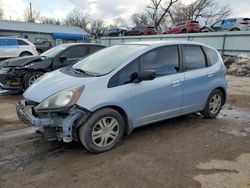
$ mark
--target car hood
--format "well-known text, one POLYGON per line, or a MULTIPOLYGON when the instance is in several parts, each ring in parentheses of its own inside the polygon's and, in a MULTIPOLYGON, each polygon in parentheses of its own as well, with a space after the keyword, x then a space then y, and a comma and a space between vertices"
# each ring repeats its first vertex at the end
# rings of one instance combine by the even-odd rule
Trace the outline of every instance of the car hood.
POLYGON ((51 96, 59 92, 69 88, 81 86, 85 86, 85 84, 88 84, 98 79, 100 79, 100 77, 76 77, 62 73, 60 70, 56 70, 41 77, 25 91, 24 96, 24 98, 32 101, 40 103, 41 102, 50 96, 51 96))
POLYGON ((21 67, 26 65, 32 62, 41 60, 42 62, 41 56, 23 56, 25 57, 21 57, 13 58, 3 61, 1 64, 2 67, 21 67))

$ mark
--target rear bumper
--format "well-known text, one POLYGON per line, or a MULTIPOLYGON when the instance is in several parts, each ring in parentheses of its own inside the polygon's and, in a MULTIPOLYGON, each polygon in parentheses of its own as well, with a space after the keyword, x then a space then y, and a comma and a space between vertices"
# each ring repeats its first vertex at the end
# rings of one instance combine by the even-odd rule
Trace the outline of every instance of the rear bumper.
POLYGON ((73 139, 73 130, 83 123, 86 118, 87 118, 88 114, 88 113, 83 111, 79 109, 75 106, 71 108, 66 112, 60 113, 62 112, 54 112, 42 113, 42 117, 38 117, 40 116, 34 111, 34 103, 26 100, 21 100, 23 101, 19 101, 16 105, 16 109, 18 117, 18 118, 26 124, 30 126, 32 126, 42 128, 45 130, 51 130, 49 131, 44 131, 44 133, 48 132, 52 133, 49 135, 44 135, 51 140, 62 140, 65 142, 71 142, 73 139), (31 113, 29 107, 31 107, 31 113))

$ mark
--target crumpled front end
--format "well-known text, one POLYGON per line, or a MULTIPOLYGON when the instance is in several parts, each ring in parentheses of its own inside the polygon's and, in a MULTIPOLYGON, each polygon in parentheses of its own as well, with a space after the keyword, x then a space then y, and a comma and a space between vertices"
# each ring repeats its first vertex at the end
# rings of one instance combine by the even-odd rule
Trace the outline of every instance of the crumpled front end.
POLYGON ((22 75, 24 74, 22 70, 18 71, 15 70, 11 68, 1 68, 0 71, 0 87, 1 89, 10 90, 18 90, 16 91, 22 90, 22 75))
POLYGON ((43 129, 44 135, 48 140, 62 140, 65 142, 71 142, 72 140, 77 138, 75 134, 76 128, 84 122, 88 116, 90 112, 75 105, 72 107, 67 109, 63 109, 51 111, 35 112, 35 106, 38 105, 37 103, 32 101, 27 100, 23 100, 18 102, 16 106, 17 114, 20 120, 26 124, 30 126, 38 127, 43 129))

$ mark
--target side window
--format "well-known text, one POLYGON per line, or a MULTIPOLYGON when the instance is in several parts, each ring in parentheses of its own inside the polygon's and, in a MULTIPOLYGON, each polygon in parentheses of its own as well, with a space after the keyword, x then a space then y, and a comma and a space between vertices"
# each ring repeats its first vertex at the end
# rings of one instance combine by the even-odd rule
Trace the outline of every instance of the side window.
POLYGON ((80 46, 75 46, 71 47, 63 52, 61 55, 63 55, 67 57, 69 59, 78 58, 82 58, 86 55, 87 49, 86 51, 86 46, 82 46, 78 45, 80 46))
POLYGON ((1 42, 1 46, 17 46, 18 44, 16 39, 2 39, 1 42))
POLYGON ((191 70, 198 69, 206 67, 206 60, 203 52, 200 46, 194 46, 184 45, 183 48, 183 58, 185 69, 186 70, 191 70))
POLYGON ((130 83, 132 79, 133 74, 139 71, 138 70, 139 59, 137 59, 135 60, 126 66, 122 69, 116 74, 113 76, 109 82, 108 86, 109 88, 112 87, 123 85, 130 83))
POLYGON ((29 45, 29 44, 22 40, 17 40, 19 45, 29 45))
POLYGON ((177 73, 179 70, 179 63, 178 48, 175 44, 174 46, 168 46, 157 49, 152 51, 145 54, 140 57, 140 69, 141 71, 150 70, 155 70, 157 75, 163 75, 177 73))
POLYGON ((204 47, 203 48, 206 54, 208 60, 211 65, 215 64, 218 60, 218 56, 216 51, 210 48, 204 47))
POLYGON ((233 26, 236 21, 236 19, 226 19, 225 21, 224 19, 223 26, 227 27, 228 26, 233 26))
POLYGON ((100 46, 91 45, 90 47, 89 45, 89 49, 90 53, 93 53, 102 49, 104 48, 100 46))
POLYGON ((212 25, 212 28, 220 28, 222 25, 223 21, 219 21, 215 23, 212 25))

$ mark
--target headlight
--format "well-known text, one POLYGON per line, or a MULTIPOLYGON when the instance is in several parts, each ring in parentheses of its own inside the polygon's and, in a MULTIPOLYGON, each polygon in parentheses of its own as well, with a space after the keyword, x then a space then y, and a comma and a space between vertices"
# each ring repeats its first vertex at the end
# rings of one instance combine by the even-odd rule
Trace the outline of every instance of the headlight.
POLYGON ((83 86, 81 87, 76 87, 61 91, 61 92, 56 93, 56 94, 49 97, 40 103, 35 109, 37 111, 48 110, 52 110, 60 108, 65 108, 73 106, 78 100, 84 88, 83 86))

